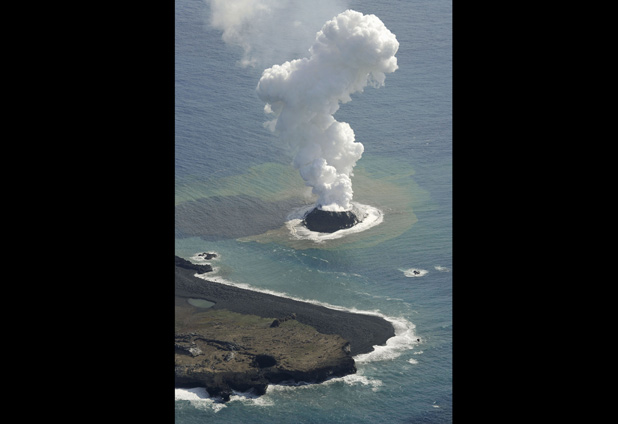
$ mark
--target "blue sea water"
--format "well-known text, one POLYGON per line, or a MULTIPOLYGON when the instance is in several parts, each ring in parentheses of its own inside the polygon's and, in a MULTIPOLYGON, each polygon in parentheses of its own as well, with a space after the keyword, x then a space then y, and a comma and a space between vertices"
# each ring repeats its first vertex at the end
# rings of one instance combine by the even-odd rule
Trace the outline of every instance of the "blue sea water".
POLYGON ((275 136, 262 126, 266 116, 254 90, 263 68, 240 66, 241 49, 223 43, 221 32, 208 25, 209 7, 203 0, 176 0, 175 125, 176 255, 196 261, 198 252, 215 251, 220 255, 211 262, 220 281, 350 310, 377 313, 396 323, 398 334, 393 343, 370 357, 357 359, 358 374, 316 385, 298 386, 273 386, 259 399, 240 393, 225 405, 209 398, 203 390, 176 390, 176 423, 376 423, 447 423, 452 421, 452 286, 454 272, 452 262, 452 5, 450 0, 359 0, 346 2, 348 8, 377 15, 401 43, 397 54, 399 69, 386 77, 385 86, 358 93, 334 115, 337 120, 349 123, 365 150, 353 173, 354 202, 380 208, 385 219, 378 226, 337 239, 319 241, 294 238, 285 221, 293 212, 312 203, 310 192, 291 165, 291 157, 275 136))

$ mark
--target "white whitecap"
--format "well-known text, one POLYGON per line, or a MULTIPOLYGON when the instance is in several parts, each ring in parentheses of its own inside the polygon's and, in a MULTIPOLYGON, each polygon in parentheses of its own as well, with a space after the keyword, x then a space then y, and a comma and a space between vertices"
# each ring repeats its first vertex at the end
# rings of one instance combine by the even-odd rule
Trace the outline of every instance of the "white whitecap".
POLYGON ((361 371, 358 371, 357 373, 344 376, 345 377, 333 378, 326 383, 344 382, 343 383, 350 386, 355 386, 359 385, 364 386, 370 386, 374 392, 380 389, 378 388, 384 385, 383 384, 382 380, 369 378, 367 376, 363 375, 361 371))
POLYGON ((362 386, 371 387, 372 391, 377 391, 379 387, 383 386, 382 380, 370 378, 362 374, 361 369, 357 373, 348 375, 341 377, 332 377, 318 384, 305 382, 283 382, 276 384, 269 384, 266 390, 266 398, 267 396, 277 392, 291 392, 297 390, 305 390, 316 389, 322 386, 328 386, 340 383, 350 386, 362 386))
POLYGON ((371 386, 378 387, 383 385, 383 381, 376 379, 371 379, 359 373, 355 373, 357 374, 352 374, 345 376, 341 378, 346 384, 353 385, 358 384, 366 386, 371 386))
POLYGON ((184 400, 189 401, 191 405, 197 409, 208 410, 214 410, 212 411, 217 412, 226 407, 226 405, 220 401, 220 399, 210 397, 206 389, 202 387, 198 387, 194 388, 175 388, 175 400, 180 401, 184 400))
POLYGON ((198 387, 194 388, 175 388, 175 400, 200 400, 209 399, 210 396, 206 389, 202 387, 198 387))
MULTIPOLYGON (((198 409, 206 410, 210 409, 217 412, 226 407, 221 398, 215 397, 210 397, 206 389, 202 387, 197 387, 193 388, 175 388, 175 400, 185 400, 190 402, 192 406, 198 409)), ((275 404, 269 399, 263 396, 257 396, 253 391, 243 392, 233 390, 228 403, 241 402, 248 405, 259 406, 271 406, 275 404)))
POLYGON ((274 402, 266 396, 258 396, 251 390, 247 392, 238 392, 232 389, 232 394, 230 398, 229 402, 235 402, 233 401, 241 402, 246 405, 255 406, 273 406, 274 402))
POLYGON ((206 252, 209 253, 215 253, 213 254, 217 255, 210 259, 206 259, 205 256, 198 256, 205 252, 199 252, 194 255, 190 257, 191 261, 198 264, 203 264, 207 263, 211 261, 215 261, 220 259, 220 254, 216 252, 206 252))
POLYGON ((401 269, 400 269, 404 274, 407 277, 415 278, 416 277, 421 277, 427 274, 428 272, 429 271, 423 269, 417 268, 410 268, 405 270, 401 269))
POLYGON ((420 340, 415 333, 415 325, 406 319, 398 316, 398 318, 381 315, 385 320, 389 321, 393 325, 395 332, 395 336, 387 340, 385 345, 379 346, 374 346, 372 352, 357 355, 353 358, 357 363, 390 360, 397 358, 405 351, 413 349, 415 345, 419 343, 420 340))

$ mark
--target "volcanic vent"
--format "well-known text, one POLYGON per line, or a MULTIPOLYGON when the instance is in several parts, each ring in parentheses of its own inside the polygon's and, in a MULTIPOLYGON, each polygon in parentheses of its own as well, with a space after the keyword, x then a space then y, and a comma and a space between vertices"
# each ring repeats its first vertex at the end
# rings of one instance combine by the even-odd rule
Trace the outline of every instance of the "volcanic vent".
POLYGON ((316 207, 308 213, 304 218, 303 223, 309 230, 324 233, 332 233, 339 230, 353 227, 355 225, 360 221, 356 214, 352 210, 340 212, 338 211, 327 211, 316 207))

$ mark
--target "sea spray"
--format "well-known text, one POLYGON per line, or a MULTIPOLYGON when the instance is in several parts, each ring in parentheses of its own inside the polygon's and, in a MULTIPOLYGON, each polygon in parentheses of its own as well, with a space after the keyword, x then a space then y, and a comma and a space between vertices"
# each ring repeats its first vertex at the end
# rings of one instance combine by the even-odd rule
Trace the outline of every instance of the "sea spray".
POLYGON ((195 408, 207 411, 211 410, 216 413, 227 407, 226 403, 235 402, 239 402, 255 406, 273 406, 274 404, 271 400, 263 396, 257 396, 252 391, 244 392, 240 392, 233 390, 228 402, 224 402, 220 397, 211 397, 205 388, 201 387, 196 387, 192 388, 175 388, 175 401, 186 401, 195 408))
POLYGON ((346 10, 327 22, 317 34, 314 42, 309 51, 309 57, 285 62, 265 69, 256 89, 258 96, 266 103, 264 111, 274 117, 264 125, 288 142, 294 154, 293 164, 314 194, 318 196, 317 204, 320 209, 330 211, 347 211, 351 209, 353 194, 351 179, 353 168, 364 152, 364 145, 354 140, 356 135, 348 123, 335 121, 333 115, 343 103, 351 102, 351 94, 362 92, 368 84, 376 88, 384 85, 385 74, 393 72, 398 68, 396 54, 399 44, 396 38, 376 15, 365 15, 353 10, 346 10))
POLYGON ((429 271, 424 269, 416 268, 410 268, 408 269, 400 269, 401 272, 407 277, 413 278, 418 277, 422 277, 426 275, 429 271))
POLYGON ((217 398, 212 398, 204 387, 195 387, 193 388, 175 388, 175 401, 186 401, 193 407, 197 409, 214 411, 216 413, 227 406, 217 398))
POLYGON ((392 324, 395 330, 395 336, 387 340, 386 345, 382 346, 375 346, 372 352, 356 355, 353 359, 358 363, 389 360, 397 358, 404 352, 411 349, 420 342, 415 333, 415 325, 404 318, 398 317, 390 317, 383 315, 379 315, 392 324))

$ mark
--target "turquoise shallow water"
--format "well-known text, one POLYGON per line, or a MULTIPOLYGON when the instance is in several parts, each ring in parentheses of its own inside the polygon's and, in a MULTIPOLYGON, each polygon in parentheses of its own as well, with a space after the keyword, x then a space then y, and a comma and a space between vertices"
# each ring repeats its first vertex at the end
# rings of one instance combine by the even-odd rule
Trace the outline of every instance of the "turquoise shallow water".
POLYGON ((375 13, 399 39, 398 70, 386 78, 386 86, 356 95, 334 115, 337 120, 349 123, 366 149, 352 177, 355 201, 382 210, 384 221, 365 231, 321 243, 293 238, 284 222, 290 213, 313 202, 310 193, 290 164, 291 157, 262 125, 266 118, 254 90, 262 69, 238 66, 240 51, 223 43, 220 33, 205 24, 209 7, 200 0, 178 0, 176 6, 176 255, 189 259, 204 251, 216 251, 219 258, 209 261, 215 268, 214 276, 221 281, 356 311, 370 311, 391 318, 399 327, 398 343, 365 360, 358 361, 359 374, 317 385, 296 387, 274 386, 260 399, 240 395, 224 406, 206 397, 203 391, 176 390, 176 419, 177 423, 228 422, 352 423, 365 422, 452 422, 452 220, 451 5, 449 1, 380 2, 350 1, 346 6, 365 13, 375 13))

